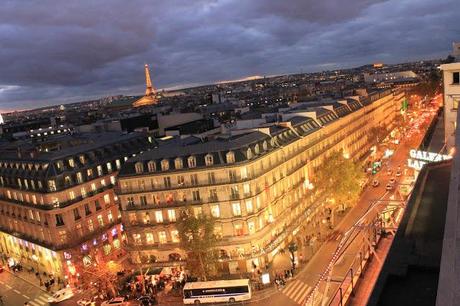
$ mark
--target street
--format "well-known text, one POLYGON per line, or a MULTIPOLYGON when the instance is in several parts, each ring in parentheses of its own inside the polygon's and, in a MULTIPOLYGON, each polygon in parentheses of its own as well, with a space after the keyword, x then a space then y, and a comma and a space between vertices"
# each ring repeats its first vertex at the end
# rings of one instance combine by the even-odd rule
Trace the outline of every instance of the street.
POLYGON ((12 274, 7 271, 5 271, 0 274, 0 295, 3 296, 3 304, 9 306, 23 305, 26 301, 30 305, 35 306, 39 306, 48 305, 47 299, 50 295, 44 291, 37 287, 12 274))

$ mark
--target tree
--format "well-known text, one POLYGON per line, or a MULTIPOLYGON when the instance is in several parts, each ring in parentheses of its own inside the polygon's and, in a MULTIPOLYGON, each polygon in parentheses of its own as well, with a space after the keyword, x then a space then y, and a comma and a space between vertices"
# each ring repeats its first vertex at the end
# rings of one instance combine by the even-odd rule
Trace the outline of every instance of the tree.
POLYGON ((203 214, 196 216, 193 213, 190 207, 187 207, 181 211, 180 216, 176 223, 176 226, 179 233, 180 243, 181 247, 186 251, 187 255, 186 263, 189 270, 193 275, 197 275, 206 281, 211 272, 215 270, 215 265, 217 258, 217 251, 214 247, 217 241, 214 231, 215 219, 203 214))
POLYGON ((365 176, 360 163, 344 157, 343 151, 340 150, 332 153, 330 156, 325 159, 315 172, 315 185, 321 190, 325 191, 328 195, 328 197, 334 200, 336 204, 341 204, 345 207, 352 205, 357 200, 362 189, 360 184, 365 176))
POLYGON ((298 249, 298 247, 296 243, 295 242, 291 242, 288 246, 288 249, 290 253, 290 257, 293 270, 294 268, 295 270, 295 253, 298 249))

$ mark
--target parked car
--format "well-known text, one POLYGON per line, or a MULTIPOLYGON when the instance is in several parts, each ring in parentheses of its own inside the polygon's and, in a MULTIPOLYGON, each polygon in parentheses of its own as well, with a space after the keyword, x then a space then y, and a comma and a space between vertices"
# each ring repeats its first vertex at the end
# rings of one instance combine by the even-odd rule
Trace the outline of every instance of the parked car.
POLYGON ((402 173, 400 173, 402 172, 398 170, 395 175, 397 176, 395 177, 400 177, 402 173))
POLYGON ((48 298, 48 301, 50 304, 62 302, 63 301, 69 299, 74 296, 74 290, 73 292, 72 288, 69 287, 58 291, 48 298))
POLYGON ((393 184, 392 185, 395 183, 395 179, 393 176, 391 179, 390 177, 389 184, 393 184))
POLYGON ((389 183, 386 185, 386 190, 389 191, 391 191, 393 189, 393 185, 389 183))
POLYGON ((372 185, 374 187, 378 187, 379 185, 380 184, 378 180, 373 180, 372 185))
POLYGON ((106 301, 105 301, 100 305, 102 306, 122 306, 127 305, 127 304, 124 297, 117 297, 110 300, 106 301))

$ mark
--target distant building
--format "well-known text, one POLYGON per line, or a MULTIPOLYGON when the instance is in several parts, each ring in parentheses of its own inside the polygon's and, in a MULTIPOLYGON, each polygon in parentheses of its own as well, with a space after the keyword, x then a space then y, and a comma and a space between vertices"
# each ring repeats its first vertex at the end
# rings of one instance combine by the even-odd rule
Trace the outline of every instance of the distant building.
POLYGON ((133 104, 134 107, 139 107, 144 106, 153 105, 158 103, 156 96, 156 94, 151 81, 148 65, 146 63, 145 65, 145 70, 146 86, 146 90, 145 95, 141 98, 135 101, 133 104))
POLYGON ((417 74, 416 74, 412 71, 399 71, 397 72, 385 72, 372 74, 366 73, 364 73, 364 79, 365 83, 372 83, 391 82, 417 78, 417 74))
POLYGON ((457 112, 458 106, 460 99, 460 62, 454 62, 456 63, 445 64, 441 65, 441 69, 443 73, 444 101, 444 109, 445 139, 447 146, 448 151, 455 146, 455 131, 457 127, 457 112))

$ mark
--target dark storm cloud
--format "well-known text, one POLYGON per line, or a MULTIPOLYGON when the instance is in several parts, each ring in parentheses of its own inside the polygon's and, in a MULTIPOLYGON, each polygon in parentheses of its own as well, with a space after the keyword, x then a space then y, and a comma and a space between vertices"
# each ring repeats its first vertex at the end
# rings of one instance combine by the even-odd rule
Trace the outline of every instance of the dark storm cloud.
POLYGON ((457 0, 285 0, 260 0, 254 1, 238 0, 164 0, 160 1, 142 0, 129 1, 117 0, 107 1, 83 0, 77 1, 31 0, 27 1, 3 1, 0 12, 0 109, 20 109, 55 103, 63 103, 114 94, 140 94, 143 88, 143 63, 150 63, 155 85, 161 87, 217 81, 247 76, 331 69, 362 64, 378 60, 393 62, 429 57, 447 56, 452 41, 460 39, 460 29, 457 25, 457 0))

